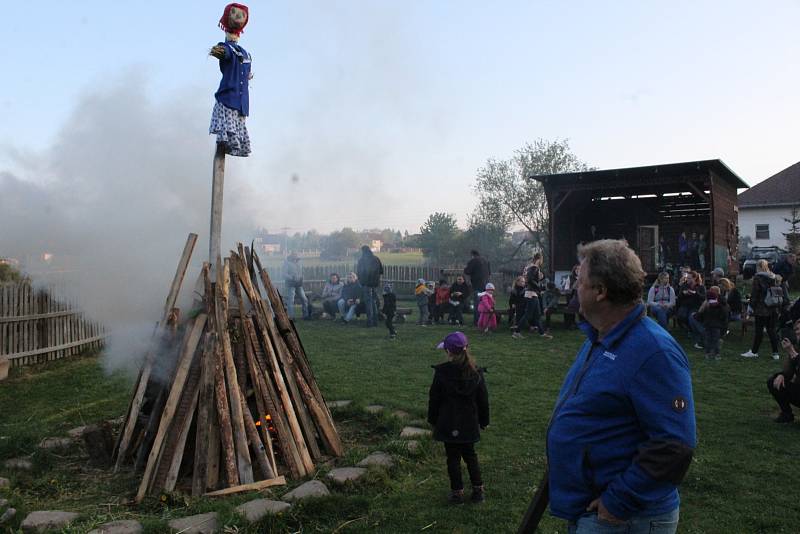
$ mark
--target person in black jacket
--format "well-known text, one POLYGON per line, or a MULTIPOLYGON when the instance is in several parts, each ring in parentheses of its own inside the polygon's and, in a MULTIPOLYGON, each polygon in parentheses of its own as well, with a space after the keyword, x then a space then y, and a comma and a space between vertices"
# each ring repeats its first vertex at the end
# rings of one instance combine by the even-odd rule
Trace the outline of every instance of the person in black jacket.
POLYGON ((461 470, 461 458, 466 464, 472 488, 471 501, 477 503, 485 501, 483 482, 477 456, 473 446, 480 438, 480 431, 489 426, 489 412, 488 393, 482 369, 478 369, 468 350, 468 338, 461 332, 452 332, 436 347, 447 351, 448 361, 434 366, 434 379, 429 391, 428 422, 434 427, 433 438, 443 442, 447 458, 447 465, 451 491, 449 497, 450 503, 461 504, 464 498, 464 488, 461 470))
POLYGON ((381 261, 372 252, 368 245, 363 245, 361 249, 362 254, 357 263, 356 273, 364 289, 363 294, 363 298, 366 310, 367 322, 367 327, 376 327, 378 323, 377 289, 380 285, 381 277, 384 271, 381 261))
POLYGON ((396 295, 393 291, 392 285, 388 282, 384 285, 383 294, 383 305, 382 312, 385 317, 385 323, 388 330, 390 339, 395 339, 397 335, 396 331, 393 325, 393 322, 396 311, 396 295))
POLYGON ((463 326, 463 313, 464 307, 471 292, 471 287, 467 284, 463 275, 458 275, 455 282, 450 286, 450 307, 449 324, 463 326))
POLYGON ((525 313, 526 305, 526 300, 524 296, 526 288, 526 280, 524 276, 518 276, 515 280, 514 284, 511 289, 508 302, 509 308, 509 325, 513 328, 517 323, 521 321, 525 313))
POLYGON ((717 286, 711 286, 706 293, 707 298, 695 314, 696 319, 703 325, 705 338, 704 341, 705 357, 709 360, 711 359, 720 360, 720 342, 723 335, 726 332, 729 318, 729 307, 725 300, 720 297, 720 288, 717 286))
MULTIPOLYGON (((794 421, 791 405, 800 406, 800 358, 797 350, 789 339, 785 338, 780 342, 787 355, 782 372, 772 375, 767 382, 768 390, 780 407, 782 413, 774 420, 779 423, 790 423, 794 421)), ((795 337, 800 339, 800 319, 793 324, 795 337)))
POLYGON ((472 250, 470 260, 465 267, 464 274, 470 277, 471 285, 473 289, 473 325, 477 325, 479 314, 477 310, 479 301, 478 295, 489 281, 491 273, 490 265, 487 259, 481 256, 477 250, 472 250))

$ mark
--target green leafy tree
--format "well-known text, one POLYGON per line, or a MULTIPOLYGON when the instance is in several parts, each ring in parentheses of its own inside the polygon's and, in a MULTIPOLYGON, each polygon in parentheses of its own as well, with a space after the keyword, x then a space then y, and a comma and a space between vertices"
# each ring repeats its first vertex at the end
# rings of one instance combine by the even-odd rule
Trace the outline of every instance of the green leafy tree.
POLYGON ((485 165, 478 170, 474 188, 479 197, 479 203, 486 206, 485 210, 501 224, 512 225, 521 225, 529 231, 537 241, 538 247, 545 251, 549 216, 547 201, 543 187, 540 182, 529 177, 535 175, 553 174, 591 170, 588 166, 572 153, 567 140, 559 140, 551 141, 538 139, 516 150, 511 158, 506 160, 488 159, 485 165))
POLYGON ((458 238, 461 233, 457 226, 457 222, 454 216, 446 213, 437 212, 430 215, 420 230, 419 244, 422 249, 424 254, 432 262, 438 265, 443 265, 454 261, 456 253, 455 248, 458 238))
POLYGON ((19 272, 15 268, 10 265, 6 263, 0 263, 0 283, 9 283, 18 282, 22 278, 19 272))
POLYGON ((357 233, 352 228, 345 228, 340 231, 335 231, 322 239, 321 248, 321 257, 324 259, 344 259, 347 255, 347 250, 357 248, 361 241, 357 233))

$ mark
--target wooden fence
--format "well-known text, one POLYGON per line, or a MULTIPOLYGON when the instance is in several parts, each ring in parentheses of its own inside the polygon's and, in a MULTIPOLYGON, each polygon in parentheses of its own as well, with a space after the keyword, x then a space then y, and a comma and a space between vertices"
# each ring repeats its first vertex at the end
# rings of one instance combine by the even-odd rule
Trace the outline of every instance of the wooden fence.
MULTIPOLYGON (((382 277, 382 282, 392 282, 396 294, 404 296, 413 295, 414 288, 419 278, 423 278, 427 281, 438 281, 443 276, 443 269, 437 266, 421 265, 384 265, 384 273, 382 277)), ((331 273, 338 273, 344 282, 347 274, 356 270, 356 263, 342 262, 334 264, 325 265, 303 266, 304 289, 317 295, 321 294, 323 286, 329 279, 331 273)), ((285 286, 282 266, 266 268, 281 293, 285 294, 285 286)), ((444 277, 450 281, 454 280, 456 271, 461 271, 462 269, 444 269, 444 277)))
POLYGON ((36 289, 27 281, 19 283, 0 285, 0 359, 8 359, 13 367, 54 360, 77 354, 87 349, 100 348, 106 335, 100 324, 86 319, 71 300, 53 298, 51 289, 36 289))

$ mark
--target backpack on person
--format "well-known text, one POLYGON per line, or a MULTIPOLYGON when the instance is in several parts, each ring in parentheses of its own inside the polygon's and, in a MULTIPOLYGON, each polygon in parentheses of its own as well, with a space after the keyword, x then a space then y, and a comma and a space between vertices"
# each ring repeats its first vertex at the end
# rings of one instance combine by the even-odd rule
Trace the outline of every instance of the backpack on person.
POLYGON ((783 288, 779 285, 773 282, 770 286, 766 288, 764 299, 765 306, 769 308, 782 308, 784 301, 784 295, 783 288))

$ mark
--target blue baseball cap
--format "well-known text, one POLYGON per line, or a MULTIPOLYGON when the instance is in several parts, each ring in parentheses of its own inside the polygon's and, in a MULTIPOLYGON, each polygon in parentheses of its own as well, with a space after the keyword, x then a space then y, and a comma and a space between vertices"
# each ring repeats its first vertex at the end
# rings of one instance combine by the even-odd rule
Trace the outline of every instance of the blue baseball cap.
POLYGON ((442 342, 437 345, 436 349, 444 349, 450 352, 459 352, 468 346, 468 340, 466 335, 463 332, 457 331, 447 335, 442 342))

